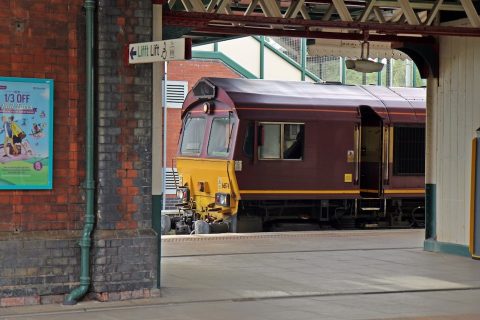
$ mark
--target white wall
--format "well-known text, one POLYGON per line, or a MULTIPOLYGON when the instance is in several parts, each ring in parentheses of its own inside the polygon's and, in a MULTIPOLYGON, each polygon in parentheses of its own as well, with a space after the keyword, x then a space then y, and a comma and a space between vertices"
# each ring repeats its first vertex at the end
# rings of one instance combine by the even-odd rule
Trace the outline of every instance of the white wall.
POLYGON ((433 90, 434 98, 437 103, 433 112, 436 147, 433 152, 436 159, 434 165, 434 174, 437 186, 436 208, 437 224, 437 241, 466 245, 469 243, 470 213, 471 146, 471 141, 475 134, 475 130, 480 127, 480 38, 441 37, 439 41, 440 45, 440 73, 437 90, 433 90))
POLYGON ((267 47, 265 50, 265 63, 264 78, 270 80, 280 80, 301 81, 301 71, 291 65, 282 58, 268 49, 267 47))
MULTIPOLYGON (((245 37, 226 41, 218 42, 218 50, 258 77, 260 76, 260 42, 251 37, 245 37)), ((301 80, 301 71, 291 65, 269 49, 265 47, 264 54, 264 79, 273 80, 301 80)), ((213 47, 204 47, 205 50, 211 49, 213 52, 213 47)), ((309 78, 306 80, 313 81, 309 78)))
POLYGON ((246 37, 220 42, 218 44, 219 51, 223 53, 253 74, 259 78, 260 72, 260 54, 259 56, 260 48, 260 43, 252 37, 246 37))
POLYGON ((207 45, 196 46, 192 48, 193 50, 198 51, 214 51, 214 44, 205 44, 207 45))

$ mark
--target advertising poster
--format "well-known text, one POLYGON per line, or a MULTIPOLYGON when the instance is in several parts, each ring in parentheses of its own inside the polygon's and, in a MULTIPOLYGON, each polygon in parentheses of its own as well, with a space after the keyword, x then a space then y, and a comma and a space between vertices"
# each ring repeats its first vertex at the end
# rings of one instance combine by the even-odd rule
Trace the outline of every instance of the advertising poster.
POLYGON ((0 134, 0 190, 33 189, 52 189, 53 137, 53 80, 47 79, 14 78, 0 77, 0 119, 1 123, 0 134))

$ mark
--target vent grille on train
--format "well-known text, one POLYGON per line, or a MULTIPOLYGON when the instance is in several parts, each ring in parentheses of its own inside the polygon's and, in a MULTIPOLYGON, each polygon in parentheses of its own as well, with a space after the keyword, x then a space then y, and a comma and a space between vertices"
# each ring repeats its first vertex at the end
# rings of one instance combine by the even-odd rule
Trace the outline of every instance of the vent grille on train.
POLYGON ((184 81, 167 81, 166 92, 166 99, 167 107, 181 108, 187 94, 188 90, 188 82, 184 81))
POLYGON ((393 173, 396 175, 424 175, 425 171, 425 128, 417 127, 394 127, 394 154, 393 173))

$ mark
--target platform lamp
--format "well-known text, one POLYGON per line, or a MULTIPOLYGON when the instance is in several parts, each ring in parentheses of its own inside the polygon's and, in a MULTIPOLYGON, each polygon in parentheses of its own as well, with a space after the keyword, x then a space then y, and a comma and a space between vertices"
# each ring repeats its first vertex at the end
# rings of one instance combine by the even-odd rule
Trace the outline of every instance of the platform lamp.
POLYGON ((380 72, 383 68, 384 64, 379 62, 372 61, 368 59, 370 51, 370 45, 368 41, 368 37, 369 33, 366 29, 363 34, 365 38, 361 44, 361 54, 360 59, 350 60, 346 60, 345 63, 346 68, 349 69, 360 72, 365 73, 380 72), (366 56, 365 54, 366 51, 366 56))

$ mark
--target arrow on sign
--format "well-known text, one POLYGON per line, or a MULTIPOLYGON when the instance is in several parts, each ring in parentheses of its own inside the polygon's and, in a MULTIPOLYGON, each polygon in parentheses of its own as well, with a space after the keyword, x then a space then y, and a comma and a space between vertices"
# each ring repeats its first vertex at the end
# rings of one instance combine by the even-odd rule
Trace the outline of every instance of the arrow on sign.
POLYGON ((136 49, 135 51, 133 46, 130 51, 130 59, 134 60, 133 59, 135 55, 136 57, 137 52, 136 49))

